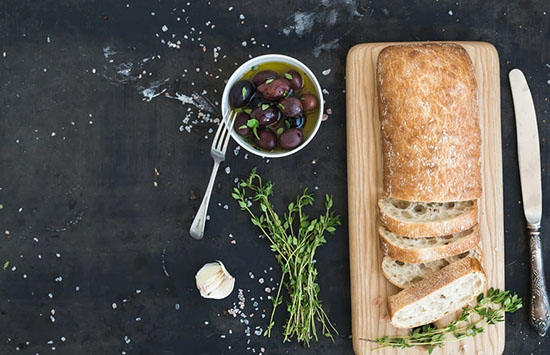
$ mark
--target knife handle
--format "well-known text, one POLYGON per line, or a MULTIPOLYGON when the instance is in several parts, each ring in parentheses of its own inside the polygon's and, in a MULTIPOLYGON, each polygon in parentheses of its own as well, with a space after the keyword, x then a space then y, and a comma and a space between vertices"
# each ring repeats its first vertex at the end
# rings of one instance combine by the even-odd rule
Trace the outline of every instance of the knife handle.
POLYGON ((540 234, 540 223, 535 224, 527 223, 527 226, 529 230, 530 238, 531 275, 531 289, 532 293, 531 308, 531 320, 532 324, 536 329, 540 336, 544 336, 549 328, 550 322, 550 308, 546 286, 541 247, 540 234))

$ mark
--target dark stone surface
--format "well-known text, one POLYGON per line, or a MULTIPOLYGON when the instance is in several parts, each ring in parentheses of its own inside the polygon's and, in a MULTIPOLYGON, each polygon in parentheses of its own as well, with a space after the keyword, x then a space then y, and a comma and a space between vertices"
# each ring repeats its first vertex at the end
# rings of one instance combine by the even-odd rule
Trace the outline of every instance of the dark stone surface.
MULTIPOLYGON (((254 335, 257 326, 264 328, 268 320, 260 318, 263 308, 269 315, 270 305, 263 288, 275 285, 278 275, 276 263, 267 245, 229 197, 235 178, 244 176, 256 165, 263 176, 273 179, 282 205, 306 186, 334 194, 337 211, 347 220, 345 121, 345 56, 351 45, 364 42, 419 40, 475 40, 493 42, 499 51, 501 67, 507 287, 527 299, 530 290, 527 239, 521 206, 514 119, 507 74, 513 67, 524 69, 533 92, 539 119, 544 191, 548 194, 549 127, 546 121, 550 88, 549 6, 547 1, 481 2, 431 1, 419 6, 410 1, 281 2, 229 1, 180 1, 4 1, 0 5, 0 200, 1 262, 10 261, 6 271, 0 271, 0 353, 44 354, 54 352, 64 354, 214 354, 250 354, 265 348, 267 354, 295 353, 351 354, 351 338, 347 228, 344 224, 318 253, 321 293, 327 311, 340 333, 334 344, 324 338, 309 351, 293 343, 282 344, 281 327, 284 316, 279 312, 275 334, 270 339, 254 335), (214 122, 182 123, 187 114, 193 120, 200 116, 197 107, 161 95, 146 102, 142 90, 152 87, 153 92, 196 94, 215 105, 209 117, 219 117, 217 101, 233 68, 250 57, 271 52, 289 54, 307 63, 329 93, 324 96, 332 113, 311 145, 292 157, 271 161, 229 152, 226 165, 231 172, 220 171, 211 203, 207 237, 197 243, 186 233, 211 172, 209 149, 214 122), (237 288, 244 289, 252 336, 245 336, 246 325, 226 313, 237 300, 237 292, 222 301, 203 300, 195 289, 194 274, 203 263, 220 258, 237 278, 237 288), (159 170, 158 187, 153 187, 153 169, 159 170), (181 42, 180 48, 169 48, 168 41, 181 42), (213 48, 221 47, 215 62, 213 48), (255 311, 251 297, 260 303, 255 311), (320 72, 331 68, 329 76, 320 72)), ((529 327, 527 308, 507 318, 506 354, 544 353, 550 344, 529 327)), ((548 255, 550 243, 543 238, 544 255, 548 255)), ((543 219, 543 231, 550 228, 547 217, 543 219)))

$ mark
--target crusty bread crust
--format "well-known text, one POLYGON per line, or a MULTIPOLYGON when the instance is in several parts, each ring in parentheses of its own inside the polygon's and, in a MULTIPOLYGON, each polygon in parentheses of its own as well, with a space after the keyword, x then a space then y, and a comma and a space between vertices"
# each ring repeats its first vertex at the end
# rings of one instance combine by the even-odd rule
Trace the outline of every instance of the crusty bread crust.
MULTIPOLYGON (((477 246, 469 251, 468 251, 452 257, 444 258, 427 263, 422 263, 427 265, 427 274, 422 279, 429 277, 434 273, 451 263, 449 259, 455 258, 455 260, 451 262, 461 260, 456 258, 460 257, 460 258, 471 257, 475 258, 482 263, 483 254, 479 246, 477 246), (441 259, 449 263, 443 266, 438 266, 432 270, 429 270, 433 268, 428 264, 439 262, 441 259), (463 254, 467 254, 463 256, 463 254)), ((381 269, 384 276, 388 281, 397 287, 402 289, 407 288, 411 286, 416 282, 421 281, 410 282, 406 284, 401 283, 396 280, 390 275, 386 271, 384 266, 385 264, 394 262, 395 260, 388 256, 384 256, 383 260, 381 264, 381 269)))
POLYGON ((475 225, 469 234, 463 238, 443 245, 437 245, 432 247, 420 248, 405 248, 395 244, 388 240, 385 234, 384 227, 380 226, 378 231, 379 233, 380 248, 384 254, 396 260, 409 263, 424 263, 460 254, 477 246, 480 240, 479 226, 475 225))
POLYGON ((397 219, 389 214, 382 208, 380 200, 378 204, 380 221, 387 229, 397 234, 413 238, 432 237, 451 234, 469 229, 477 223, 477 217, 478 213, 477 200, 473 201, 474 207, 465 213, 453 218, 441 221, 425 222, 415 222, 397 219))
POLYGON ((384 190, 387 195, 401 200, 425 202, 442 202, 480 199, 481 191, 481 179, 479 110, 477 100, 477 86, 471 59, 463 47, 455 44, 412 44, 388 46, 380 52, 377 65, 378 105, 382 133, 384 165, 384 190))
MULTIPOLYGON (((486 288, 486 276, 482 267, 479 261, 473 258, 464 258, 445 267, 436 273, 431 277, 427 278, 416 283, 412 286, 399 292, 395 295, 389 296, 388 301, 388 309, 393 326, 400 327, 393 323, 393 318, 397 311, 410 304, 416 302, 421 302, 424 298, 443 287, 450 284, 471 273, 481 273, 483 277, 484 282, 482 290, 486 288)), ((455 304, 454 307, 449 307, 444 314, 434 318, 427 322, 413 325, 413 327, 431 323, 441 318, 462 308, 466 304, 455 304)), ((472 294, 469 299, 468 303, 474 300, 477 294, 472 294)))

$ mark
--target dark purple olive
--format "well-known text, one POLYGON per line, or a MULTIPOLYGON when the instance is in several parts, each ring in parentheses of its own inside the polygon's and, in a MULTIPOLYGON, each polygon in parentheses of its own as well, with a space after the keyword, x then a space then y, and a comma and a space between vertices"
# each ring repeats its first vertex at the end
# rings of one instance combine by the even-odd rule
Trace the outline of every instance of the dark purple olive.
POLYGON ((241 113, 235 118, 234 127, 235 131, 240 135, 244 137, 248 136, 251 132, 251 130, 247 125, 248 120, 250 119, 250 115, 246 113, 241 113))
POLYGON ((258 90, 261 95, 266 99, 272 101, 277 101, 284 97, 285 94, 289 92, 290 88, 290 83, 287 79, 279 78, 272 81, 270 79, 258 86, 258 90))
POLYGON ((258 120, 260 126, 265 126, 273 123, 279 119, 280 114, 277 108, 273 106, 265 107, 265 105, 261 105, 263 106, 258 107, 253 110, 251 114, 251 118, 258 120))
POLYGON ((235 83, 232 87, 230 91, 229 97, 230 103, 233 108, 238 108, 243 106, 249 101, 252 96, 254 92, 254 88, 251 82, 246 80, 242 80, 235 83))
POLYGON ((304 115, 300 115, 300 116, 293 118, 287 118, 285 122, 285 126, 287 126, 287 128, 295 127, 296 128, 301 128, 305 125, 306 119, 304 115))
POLYGON ((259 140, 258 138, 254 136, 254 141, 256 145, 265 150, 272 150, 276 147, 277 143, 277 137, 275 133, 269 129, 260 129, 258 130, 258 134, 259 140))
POLYGON ((302 107, 302 103, 299 99, 292 97, 288 97, 282 100, 281 100, 278 106, 283 114, 288 117, 295 117, 299 116, 302 112, 303 108, 302 107))
POLYGON ((278 75, 275 71, 271 70, 262 70, 255 74, 252 79, 252 82, 255 87, 257 87, 266 81, 270 79, 276 79, 278 75))
POLYGON ((288 150, 295 148, 300 145, 303 141, 303 134, 301 130, 297 128, 290 128, 282 133, 279 137, 279 144, 281 148, 288 150))
POLYGON ((296 91, 300 90, 303 86, 303 81, 302 77, 298 72, 294 70, 289 70, 284 76, 290 81, 290 85, 292 89, 296 91))
POLYGON ((303 111, 307 113, 312 111, 316 109, 318 104, 316 96, 312 94, 305 94, 300 97, 300 99, 303 107, 303 111))
POLYGON ((253 108, 259 106, 264 103, 265 99, 263 99, 259 93, 255 91, 248 104, 248 107, 253 108))

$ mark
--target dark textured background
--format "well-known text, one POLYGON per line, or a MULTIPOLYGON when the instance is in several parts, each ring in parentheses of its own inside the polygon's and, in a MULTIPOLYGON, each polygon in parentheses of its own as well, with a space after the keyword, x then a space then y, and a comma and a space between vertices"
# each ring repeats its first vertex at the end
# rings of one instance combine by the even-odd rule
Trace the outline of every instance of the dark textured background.
MULTIPOLYGON (((347 221, 345 126, 345 59, 348 48, 361 42, 427 40, 475 40, 492 42, 499 50, 501 69, 507 288, 527 298, 529 289, 527 239, 521 205, 513 110, 506 73, 515 66, 524 70, 533 93, 539 120, 544 190, 548 195, 548 117, 550 84, 549 6, 547 1, 423 1, 421 6, 409 1, 281 1, 277 2, 235 1, 97 1, 5 0, 0 3, 0 199, 0 262, 10 261, 6 271, 0 271, 0 354, 50 354, 253 354, 265 349, 266 354, 297 353, 342 354, 352 353, 347 228, 344 224, 318 253, 321 293, 325 308, 341 334, 334 344, 324 339, 308 350, 293 343, 282 344, 280 328, 284 316, 280 312, 274 337, 269 339, 254 335, 257 326, 264 328, 268 321, 259 315, 270 310, 264 287, 274 286, 279 273, 269 248, 229 196, 235 178, 244 176, 256 165, 262 175, 275 181, 281 202, 287 202, 305 186, 334 194, 336 209, 347 221), (198 207, 211 169, 209 150, 214 122, 182 123, 187 114, 192 120, 209 111, 161 95, 145 102, 143 92, 196 94, 216 105, 209 118, 219 118, 217 101, 233 68, 250 57, 271 52, 293 55, 310 66, 328 92, 324 96, 332 113, 310 145, 293 157, 269 161, 245 155, 243 151, 228 154, 229 174, 221 168, 212 198, 207 235, 201 242, 190 239, 187 230, 198 207), (244 291, 251 336, 245 336, 246 325, 226 313, 237 300, 236 292, 222 301, 202 300, 194 286, 194 273, 204 262, 221 258, 244 291), (159 169, 158 187, 153 187, 153 169, 159 169), (181 41, 180 48, 169 48, 168 41, 181 41)), ((506 354, 545 353, 550 341, 537 335, 529 326, 527 308, 507 318, 506 354)), ((550 249, 550 242, 543 239, 545 256, 550 249)), ((543 230, 550 230, 547 216, 543 221, 543 230)))

